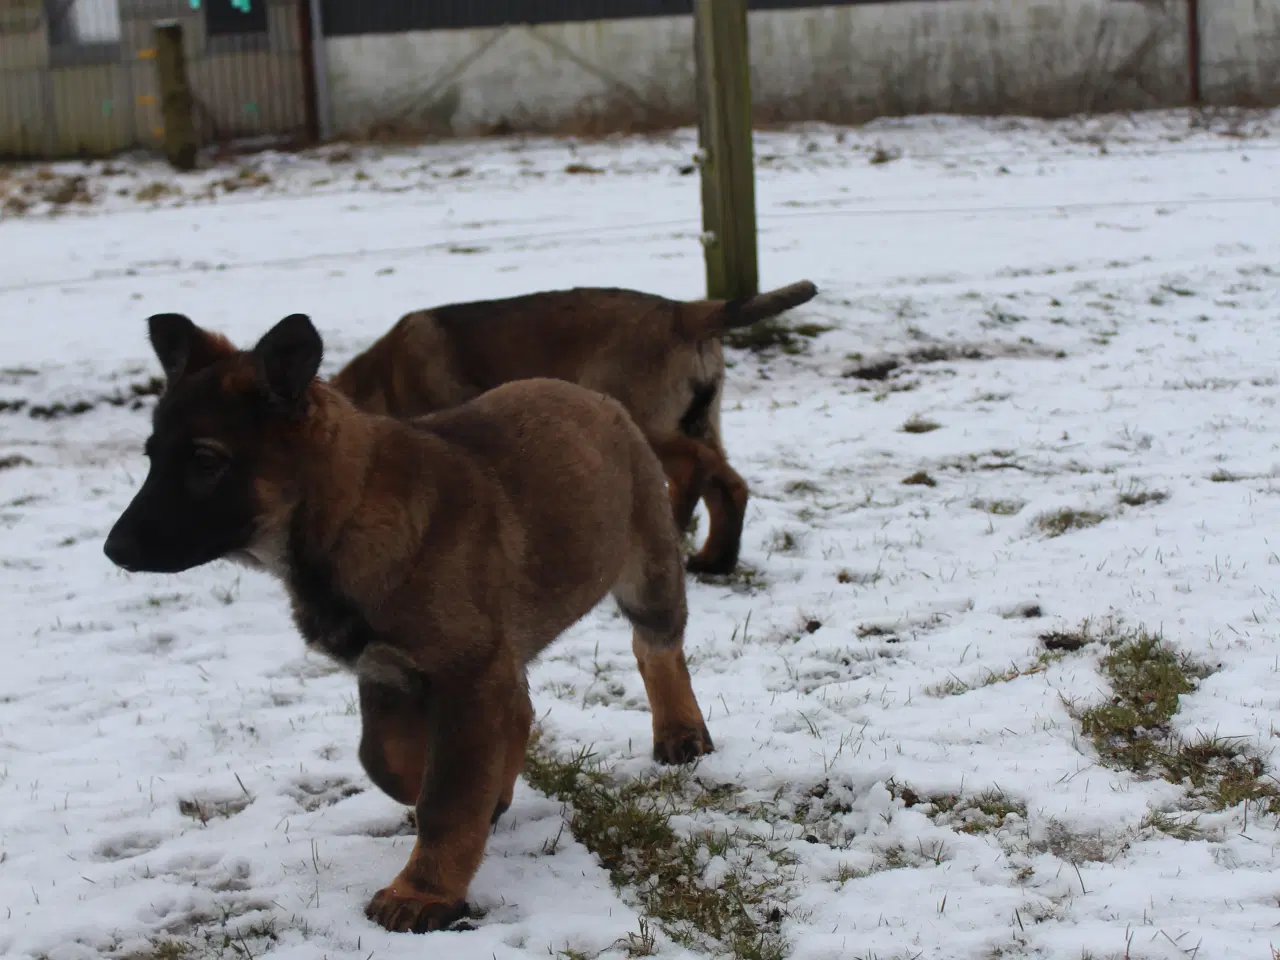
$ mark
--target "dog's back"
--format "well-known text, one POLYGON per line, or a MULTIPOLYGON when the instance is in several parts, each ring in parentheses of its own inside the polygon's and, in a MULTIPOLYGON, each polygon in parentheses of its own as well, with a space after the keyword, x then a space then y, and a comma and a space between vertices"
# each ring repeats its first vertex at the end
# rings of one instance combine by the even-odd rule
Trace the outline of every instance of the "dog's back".
MULTIPOLYGON (((407 422, 434 451, 433 501, 427 512, 449 511, 448 525, 456 522, 478 532, 492 525, 485 569, 452 589, 466 591, 500 583, 505 594, 500 605, 510 619, 502 627, 513 637, 530 642, 527 657, 598 604, 607 585, 618 581, 635 546, 636 522, 643 518, 644 556, 666 553, 673 568, 679 568, 679 542, 663 496, 664 478, 660 463, 634 423, 617 400, 558 380, 538 378, 504 384, 463 405, 407 422)), ((404 584, 410 594, 425 597, 453 578, 448 550, 432 549, 404 584)), ((462 541, 452 549, 470 550, 462 541)))
POLYGON ((363 409, 400 416, 415 416, 455 406, 503 383, 538 377, 565 380, 609 395, 621 401, 643 427, 673 390, 681 395, 689 378, 713 385, 723 377, 723 358, 718 339, 690 342, 680 333, 680 302, 634 290, 603 288, 574 288, 493 300, 449 304, 407 314, 391 330, 334 376, 333 384, 363 409), (674 370, 681 384, 668 384, 674 370))

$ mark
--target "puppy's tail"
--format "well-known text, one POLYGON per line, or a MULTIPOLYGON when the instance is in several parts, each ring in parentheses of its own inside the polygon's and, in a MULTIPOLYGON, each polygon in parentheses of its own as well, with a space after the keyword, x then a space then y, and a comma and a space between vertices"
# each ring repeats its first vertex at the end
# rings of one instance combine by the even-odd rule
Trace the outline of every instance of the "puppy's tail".
POLYGON ((750 326, 763 320, 770 319, 807 302, 815 297, 818 291, 812 282, 803 280, 749 297, 730 300, 702 300, 680 304, 679 327, 686 340, 697 341, 719 337, 729 330, 750 326))

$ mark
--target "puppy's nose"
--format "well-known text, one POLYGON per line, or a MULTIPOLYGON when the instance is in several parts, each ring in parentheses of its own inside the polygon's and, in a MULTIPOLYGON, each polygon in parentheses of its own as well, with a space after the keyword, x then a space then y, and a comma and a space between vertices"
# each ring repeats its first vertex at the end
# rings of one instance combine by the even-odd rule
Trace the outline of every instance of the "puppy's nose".
POLYGON ((105 541, 103 549, 107 558, 120 568, 130 571, 134 569, 136 550, 136 541, 127 533, 122 531, 118 528, 114 528, 108 535, 105 541))

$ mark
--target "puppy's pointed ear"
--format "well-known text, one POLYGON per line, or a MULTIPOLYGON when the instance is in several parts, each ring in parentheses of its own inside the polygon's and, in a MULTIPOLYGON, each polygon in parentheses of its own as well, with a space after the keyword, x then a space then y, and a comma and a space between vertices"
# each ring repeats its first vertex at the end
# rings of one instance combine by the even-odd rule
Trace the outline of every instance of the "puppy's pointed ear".
POLYGON ((323 355, 323 341, 307 315, 293 314, 283 319, 264 335, 253 350, 262 381, 272 399, 291 409, 296 409, 319 370, 323 355))
POLYGON ((169 385, 194 374, 236 350, 223 336, 204 330, 197 326, 185 315, 174 313, 161 313, 148 318, 149 339, 165 373, 169 385))

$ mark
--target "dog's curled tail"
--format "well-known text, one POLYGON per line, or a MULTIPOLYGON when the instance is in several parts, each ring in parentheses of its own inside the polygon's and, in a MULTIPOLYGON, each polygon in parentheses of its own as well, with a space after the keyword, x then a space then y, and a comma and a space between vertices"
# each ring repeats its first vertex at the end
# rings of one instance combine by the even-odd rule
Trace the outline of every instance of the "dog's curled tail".
POLYGON ((808 280, 801 280, 754 296, 729 300, 702 300, 683 303, 680 310, 680 328, 685 338, 695 341, 718 337, 728 330, 746 327, 764 320, 773 318, 814 298, 818 292, 816 286, 808 280))

